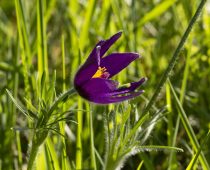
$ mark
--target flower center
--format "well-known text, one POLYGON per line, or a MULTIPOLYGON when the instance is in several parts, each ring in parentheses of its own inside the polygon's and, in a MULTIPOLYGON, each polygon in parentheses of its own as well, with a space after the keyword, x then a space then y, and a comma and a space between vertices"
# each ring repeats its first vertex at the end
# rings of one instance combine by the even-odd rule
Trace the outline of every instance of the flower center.
POLYGON ((108 70, 104 67, 101 67, 99 66, 96 72, 92 77, 93 78, 106 78, 107 79, 108 78, 110 74, 107 72, 105 71, 108 70))

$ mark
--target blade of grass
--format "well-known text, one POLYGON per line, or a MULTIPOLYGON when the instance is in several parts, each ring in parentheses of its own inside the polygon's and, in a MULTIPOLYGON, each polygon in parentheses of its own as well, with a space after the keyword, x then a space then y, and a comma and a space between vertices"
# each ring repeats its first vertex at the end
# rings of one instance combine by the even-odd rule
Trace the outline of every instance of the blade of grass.
POLYGON ((208 139, 209 139, 210 134, 210 130, 205 137, 202 144, 201 145, 199 149, 195 155, 194 155, 187 168, 185 169, 188 170, 192 170, 193 169, 196 162, 198 158, 201 153, 202 149, 205 144, 207 144, 208 139))
POLYGON ((79 43, 81 51, 83 51, 88 39, 88 32, 90 27, 92 16, 93 18, 93 14, 95 10, 96 0, 92 0, 88 1, 88 4, 86 9, 86 13, 84 19, 85 17, 84 25, 83 23, 82 28, 80 36, 79 43))
POLYGON ((98 16, 97 23, 96 22, 98 29, 99 27, 99 29, 95 31, 99 31, 96 33, 103 31, 103 35, 107 35, 105 34, 108 33, 110 34, 110 31, 107 29, 109 29, 108 24, 110 24, 110 16, 111 2, 109 1, 103 1, 103 5, 102 5, 100 10, 101 10, 98 16))
POLYGON ((121 25, 117 25, 117 28, 123 29, 124 34, 126 41, 124 42, 128 43, 129 48, 132 49, 131 43, 128 42, 130 42, 129 33, 127 26, 124 21, 125 19, 121 11, 121 8, 119 3, 121 2, 117 0, 111 0, 113 1, 109 1, 111 2, 111 6, 113 10, 113 11, 116 15, 118 19, 118 22, 115 22, 120 24, 121 25))
POLYGON ((172 144, 173 127, 172 115, 171 100, 170 88, 167 82, 166 87, 166 97, 167 109, 169 112, 168 117, 168 121, 167 125, 168 125, 167 129, 168 141, 168 145, 171 146, 172 144))
POLYGON ((146 153, 142 152, 143 153, 139 154, 140 158, 144 161, 144 167, 148 170, 155 170, 155 168, 150 159, 146 153))
MULTIPOLYGON (((18 163, 21 170, 22 168, 23 159, 22 154, 22 150, 21 141, 20 134, 18 131, 14 133, 16 133, 16 139, 18 154, 18 163)), ((13 89, 14 99, 17 99, 18 93, 19 76, 18 72, 15 72, 14 77, 13 89)), ((13 103, 12 108, 12 115, 9 116, 12 121, 13 124, 15 124, 17 118, 17 114, 16 110, 17 111, 15 106, 13 103)), ((18 63, 19 57, 17 56, 19 55, 15 55, 14 59, 15 67, 18 67, 18 63)), ((16 54, 17 54, 18 44, 16 39, 16 54)))
POLYGON ((98 160, 100 163, 102 167, 103 170, 104 168, 104 163, 102 158, 97 150, 95 148, 95 152, 97 159, 98 157, 98 160))
MULTIPOLYGON (((63 83, 63 91, 66 91, 66 77, 65 60, 65 39, 63 34, 61 40, 62 57, 62 76, 63 80, 62 85, 63 83)), ((61 150, 62 154, 61 158, 62 164, 61 169, 67 169, 67 156, 66 149, 65 138, 61 138, 62 148, 61 147, 62 151, 61 150)), ((61 121, 60 123, 59 121, 60 132, 64 137, 65 135, 65 123, 66 125, 65 121, 61 121)), ((62 107, 62 112, 65 112, 66 110, 66 103, 64 103, 62 107)), ((60 117, 60 118, 64 117, 64 115, 60 117)))
POLYGON ((46 27, 44 17, 44 5, 43 7, 44 2, 41 0, 37 0, 37 44, 38 62, 38 71, 39 75, 42 75, 45 70, 46 76, 47 81, 48 79, 48 67, 47 52, 47 48, 46 31, 46 27))
POLYGON ((144 162, 145 161, 141 161, 138 166, 137 169, 138 170, 140 170, 144 162))
MULTIPOLYGON (((28 164, 27 170, 32 170, 34 166, 34 161, 35 163, 36 158, 39 148, 39 146, 32 143, 32 145, 29 159, 28 164)), ((37 159, 38 160, 39 159, 41 154, 40 153, 37 159)), ((37 161, 39 164, 40 166, 40 162, 43 162, 41 161, 37 161)))
POLYGON ((25 14, 23 9, 24 9, 22 2, 22 0, 18 0, 17 5, 19 15, 21 24, 22 32, 24 42, 25 52, 26 50, 27 62, 26 60, 27 64, 29 64, 30 66, 31 62, 31 53, 29 41, 29 36, 26 25, 27 24, 26 21, 25 14))
POLYGON ((163 74, 160 80, 160 81, 157 86, 154 93, 149 102, 143 111, 143 114, 147 113, 155 102, 162 88, 170 74, 174 67, 181 51, 192 29, 192 28, 196 22, 206 2, 206 0, 202 0, 196 11, 189 24, 177 47, 171 59, 167 68, 163 74))
POLYGON ((33 116, 32 118, 31 115, 30 116, 24 108, 22 108, 22 105, 21 107, 17 100, 13 97, 10 91, 6 89, 6 91, 11 99, 15 105, 24 115, 32 120, 33 116))
POLYGON ((56 154, 56 149, 55 151, 54 146, 50 138, 48 137, 46 140, 45 144, 45 148, 48 148, 45 150, 45 154, 47 167, 53 167, 48 169, 56 170, 60 170, 59 164, 58 160, 59 160, 56 154))
POLYGON ((21 2, 21 0, 15 0, 15 6, 17 19, 18 33, 19 40, 20 44, 20 50, 21 58, 23 66, 23 72, 25 88, 26 98, 30 98, 30 96, 29 89, 30 89, 29 85, 28 68, 29 63, 27 63, 30 53, 28 40, 27 38, 28 36, 26 34, 26 25, 24 17, 23 8, 21 2), (28 52, 28 56, 27 58, 27 54, 28 52), (26 45, 26 50, 25 48, 26 45))
MULTIPOLYGON (((48 130, 51 130, 56 131, 56 129, 49 128, 45 128, 45 130, 43 132, 39 131, 36 134, 34 131, 34 135, 32 143, 28 165, 28 170, 31 170, 33 167, 34 162, 36 158, 39 148, 46 138, 48 134, 48 130)), ((75 93, 75 91, 74 89, 70 89, 62 94, 55 100, 47 113, 45 111, 44 113, 49 116, 45 118, 48 119, 50 117, 53 112, 62 101, 67 97, 75 93)), ((58 134, 62 135, 59 131, 58 134)), ((46 120, 47 123, 48 120, 46 120)), ((37 126, 39 126, 38 124, 37 126)))
MULTIPOLYGON (((33 166, 33 170, 41 170, 48 169, 46 168, 50 166, 45 163, 47 163, 45 155, 46 155, 44 145, 42 145, 39 149, 39 154, 37 154, 37 156, 34 167, 33 166)), ((51 164, 53 163, 52 161, 51 164)), ((49 170, 51 170, 50 168, 49 170)))
POLYGON ((90 116, 89 116, 90 132, 90 147, 91 161, 90 168, 94 170, 95 170, 97 169, 96 164, 95 153, 94 138, 93 122, 93 116, 92 114, 93 110, 93 106, 90 105, 89 108, 92 109, 88 112, 90 116))
MULTIPOLYGON (((190 38, 188 51, 187 56, 184 72, 181 88, 180 97, 180 103, 183 104, 184 100, 185 93, 187 85, 187 83, 189 72, 189 67, 191 56, 192 41, 192 35, 190 38)), ((176 121, 176 125, 173 138, 172 143, 172 144, 170 145, 175 146, 177 136, 178 132, 178 130, 180 122, 180 116, 178 116, 176 121)), ((175 159, 174 157, 174 155, 175 157, 174 152, 171 152, 169 158, 169 170, 170 168, 171 167, 173 163, 171 162, 175 159)), ((177 165, 177 162, 175 162, 174 165, 177 165)))
POLYGON ((48 113, 50 117, 50 113, 51 115, 57 106, 58 108, 58 106, 60 103, 61 102, 66 98, 69 96, 73 95, 73 93, 74 95, 76 91, 74 90, 76 89, 71 88, 73 89, 70 89, 63 93, 59 96, 58 97, 53 103, 48 112, 48 113))
MULTIPOLYGON (((178 115, 177 119, 175 129, 173 129, 173 118, 171 104, 171 96, 170 87, 168 83, 166 83, 166 94, 167 106, 168 106, 167 108, 169 112, 168 117, 168 124, 167 122, 168 127, 167 131, 168 139, 168 145, 171 146, 175 146, 179 127, 180 118, 178 115)), ((168 170, 169 170, 177 169, 178 168, 178 164, 176 159, 175 154, 174 152, 170 152, 168 163, 168 170)))
POLYGON ((46 9, 45 19, 44 17, 45 21, 46 25, 47 24, 49 20, 52 15, 50 14, 52 14, 54 9, 55 9, 56 5, 56 0, 50 0, 49 4, 46 9))
MULTIPOLYGON (((171 81, 168 81, 174 98, 179 110, 179 112, 178 112, 184 127, 186 131, 191 143, 193 148, 196 152, 198 151, 200 147, 195 134, 189 122, 186 114, 176 94, 173 87, 170 82, 171 81)), ((203 169, 207 170, 210 169, 210 168, 206 159, 202 151, 201 152, 201 153, 199 157, 199 159, 203 168, 203 169)))
POLYGON ((77 134, 76 138, 77 136, 76 145, 76 169, 82 169, 82 130, 83 122, 82 124, 83 116, 83 112, 78 110, 82 110, 83 106, 82 107, 83 103, 81 98, 79 98, 78 101, 78 105, 77 120, 78 123, 77 128, 77 134))
POLYGON ((141 18, 137 26, 138 27, 140 27, 147 22, 153 19, 155 19, 162 14, 176 2, 178 0, 169 0, 171 1, 166 0, 164 1, 163 1, 157 5, 150 11, 145 14, 143 18, 141 18))
POLYGON ((127 145, 127 142, 129 142, 130 138, 137 132, 139 127, 149 118, 149 114, 145 114, 144 116, 139 119, 141 121, 138 121, 135 125, 129 132, 127 135, 127 136, 122 142, 122 146, 125 145, 127 145))
POLYGON ((140 145, 142 146, 137 146, 136 149, 139 150, 137 149, 144 151, 152 151, 157 150, 155 151, 160 150, 171 150, 179 152, 183 152, 183 149, 175 147, 168 146, 156 145, 148 145, 144 146, 140 145))
POLYGON ((21 149, 22 147, 21 146, 20 133, 19 131, 14 132, 16 133, 16 144, 17 142, 16 146, 17 144, 18 158, 18 163, 20 167, 20 170, 22 168, 22 164, 23 162, 22 157, 22 153, 21 149))

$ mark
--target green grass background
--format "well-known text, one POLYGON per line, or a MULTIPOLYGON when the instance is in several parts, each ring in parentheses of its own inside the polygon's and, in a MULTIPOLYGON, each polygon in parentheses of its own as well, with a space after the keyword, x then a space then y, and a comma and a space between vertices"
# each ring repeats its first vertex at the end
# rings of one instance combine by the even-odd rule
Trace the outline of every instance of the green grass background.
POLYGON ((0 143, 0 170, 21 169, 27 169, 30 155, 35 142, 40 141, 36 158, 33 162, 34 169, 104 169, 111 170, 121 166, 125 169, 145 169, 150 170, 175 169, 209 169, 210 159, 210 143, 208 139, 210 122, 210 2, 207 1, 186 42, 180 53, 174 69, 170 74, 170 80, 164 86, 149 114, 143 115, 142 111, 150 100, 166 68, 200 2, 200 0, 89 0, 0 0, 0 7, 0 143), (72 81, 78 68, 86 59, 94 46, 99 40, 108 38, 119 30, 123 30, 123 35, 120 39, 108 52, 139 52, 143 58, 134 62, 114 78, 122 84, 138 80, 142 77, 148 77, 147 83, 142 87, 146 92, 132 101, 102 106, 91 104, 76 95, 61 99, 59 105, 50 110, 60 94, 73 87, 72 81), (178 148, 171 147, 183 148, 183 152, 179 152, 178 148), (137 120, 141 120, 137 126, 137 120))

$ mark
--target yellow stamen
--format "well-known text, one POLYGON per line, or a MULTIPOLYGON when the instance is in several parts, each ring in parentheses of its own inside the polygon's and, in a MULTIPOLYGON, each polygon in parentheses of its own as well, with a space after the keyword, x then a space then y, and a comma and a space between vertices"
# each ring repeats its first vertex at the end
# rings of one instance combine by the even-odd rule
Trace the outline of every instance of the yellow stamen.
POLYGON ((106 72, 107 69, 104 67, 98 67, 98 69, 94 75, 93 74, 92 78, 99 78, 103 77, 103 76, 106 72))

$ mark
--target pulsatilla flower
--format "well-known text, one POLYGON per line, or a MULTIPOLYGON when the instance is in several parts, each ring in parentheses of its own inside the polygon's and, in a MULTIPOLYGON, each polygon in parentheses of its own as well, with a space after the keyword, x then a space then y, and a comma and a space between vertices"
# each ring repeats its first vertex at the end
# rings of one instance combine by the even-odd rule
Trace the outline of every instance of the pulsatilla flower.
POLYGON ((74 85, 79 95, 88 100, 95 103, 102 104, 106 104, 119 102, 130 99, 140 95, 144 90, 135 91, 147 78, 143 78, 136 82, 133 82, 126 85, 119 87, 119 82, 109 79, 111 78, 129 65, 133 61, 139 58, 139 54, 135 53, 111 53, 110 55, 103 57, 107 50, 118 40, 122 33, 123 32, 118 32, 107 40, 102 40, 97 43, 95 47, 90 54, 85 63, 81 66, 76 74, 74 81, 74 85))

